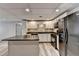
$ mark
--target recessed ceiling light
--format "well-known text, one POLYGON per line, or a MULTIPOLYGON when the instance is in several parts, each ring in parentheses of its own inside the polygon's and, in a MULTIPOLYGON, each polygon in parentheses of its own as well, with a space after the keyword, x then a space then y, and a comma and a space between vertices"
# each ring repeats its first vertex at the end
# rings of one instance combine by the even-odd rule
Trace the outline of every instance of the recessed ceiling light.
POLYGON ((28 12, 30 11, 27 7, 27 9, 24 10, 28 12))
POLYGON ((56 9, 56 12, 59 12, 59 9, 56 9))

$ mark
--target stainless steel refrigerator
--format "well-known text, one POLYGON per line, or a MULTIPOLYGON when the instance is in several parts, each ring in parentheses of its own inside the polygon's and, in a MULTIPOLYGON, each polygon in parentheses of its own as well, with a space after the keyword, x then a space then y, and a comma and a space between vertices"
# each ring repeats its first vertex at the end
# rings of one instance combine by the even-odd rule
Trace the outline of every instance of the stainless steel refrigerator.
POLYGON ((64 30, 63 28, 63 33, 61 34, 59 38, 61 39, 62 36, 62 38, 63 44, 59 44, 60 48, 59 47, 60 55, 63 56, 79 56, 79 12, 76 12, 62 19, 65 20, 63 22, 64 28, 63 26, 64 30), (62 45, 62 49, 61 47, 62 45))

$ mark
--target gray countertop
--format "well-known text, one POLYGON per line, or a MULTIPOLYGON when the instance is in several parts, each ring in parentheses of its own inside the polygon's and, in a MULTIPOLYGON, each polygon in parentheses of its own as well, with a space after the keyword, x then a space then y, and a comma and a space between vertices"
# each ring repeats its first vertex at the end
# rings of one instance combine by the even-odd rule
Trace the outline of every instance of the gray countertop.
POLYGON ((46 33, 53 34, 57 34, 57 32, 34 32, 30 31, 32 32, 27 32, 28 34, 31 33, 29 34, 34 33, 41 34, 46 33))
POLYGON ((39 41, 39 40, 38 36, 29 36, 25 37, 23 34, 23 36, 21 35, 17 35, 19 36, 15 36, 4 39, 1 41, 39 41))

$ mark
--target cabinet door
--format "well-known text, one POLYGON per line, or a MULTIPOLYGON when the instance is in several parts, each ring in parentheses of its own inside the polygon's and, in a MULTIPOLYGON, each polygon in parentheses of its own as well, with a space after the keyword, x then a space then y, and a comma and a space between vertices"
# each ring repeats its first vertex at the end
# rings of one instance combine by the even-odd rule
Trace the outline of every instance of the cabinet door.
POLYGON ((39 38, 39 41, 42 42, 51 42, 51 39, 50 34, 38 34, 39 38))

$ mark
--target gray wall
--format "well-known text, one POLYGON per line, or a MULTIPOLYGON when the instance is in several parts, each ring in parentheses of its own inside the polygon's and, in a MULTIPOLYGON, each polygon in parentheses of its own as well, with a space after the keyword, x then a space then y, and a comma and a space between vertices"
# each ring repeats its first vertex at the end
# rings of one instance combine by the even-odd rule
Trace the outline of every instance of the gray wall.
MULTIPOLYGON (((22 30, 22 35, 25 35, 26 33, 26 22, 18 21, 0 21, 0 40, 3 39, 17 35, 16 34, 16 24, 18 23, 22 23, 22 29, 21 32, 22 30)), ((18 30, 19 30, 19 29, 18 28, 18 30)))
POLYGON ((16 32, 16 26, 15 22, 9 22, 1 21, 0 24, 0 40, 3 39, 13 36, 15 36, 16 32))

